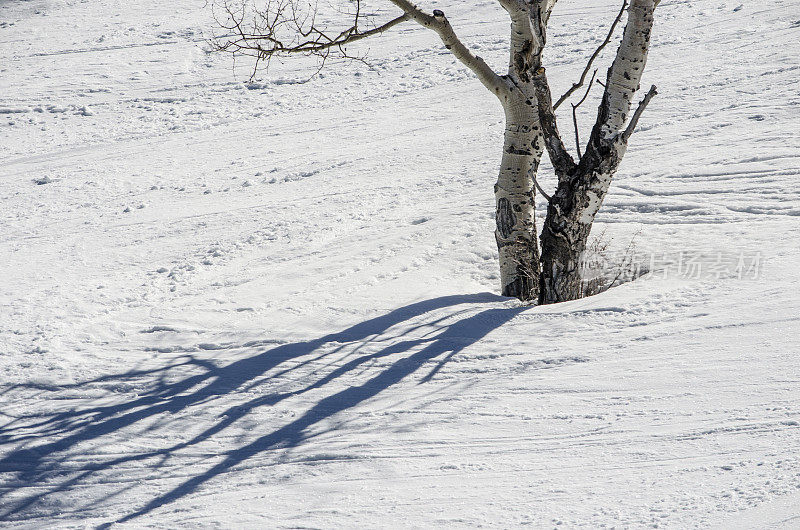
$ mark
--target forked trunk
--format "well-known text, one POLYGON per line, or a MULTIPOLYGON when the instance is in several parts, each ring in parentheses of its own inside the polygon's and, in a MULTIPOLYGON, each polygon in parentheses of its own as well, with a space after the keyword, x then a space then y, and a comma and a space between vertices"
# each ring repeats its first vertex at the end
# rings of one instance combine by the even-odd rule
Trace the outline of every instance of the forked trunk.
POLYGON ((550 202, 541 237, 542 251, 542 268, 539 304, 547 304, 577 299, 583 295, 581 262, 594 219, 608 191, 612 179, 625 153, 628 140, 648 102, 656 93, 655 85, 650 89, 625 126, 646 62, 656 0, 632 0, 628 12, 628 19, 617 55, 607 74, 604 93, 598 111, 597 119, 583 155, 576 164, 565 148, 558 131, 544 68, 537 69, 534 79, 539 112, 549 154, 559 181, 557 189, 550 202))

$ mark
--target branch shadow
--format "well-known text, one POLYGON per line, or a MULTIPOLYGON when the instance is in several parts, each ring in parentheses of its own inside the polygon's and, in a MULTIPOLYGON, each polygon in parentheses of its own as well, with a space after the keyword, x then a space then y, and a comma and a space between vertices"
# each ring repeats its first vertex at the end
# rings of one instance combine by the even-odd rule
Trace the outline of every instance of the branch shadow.
MULTIPOLYGON (((411 304, 329 335, 314 340, 278 345, 260 353, 220 367, 209 361, 192 357, 150 370, 136 370, 45 390, 52 391, 75 389, 88 384, 125 382, 146 376, 156 381, 152 388, 129 401, 108 405, 90 406, 53 414, 31 414, 15 418, 0 427, 0 447, 11 447, 0 460, 0 473, 13 473, 21 484, 41 486, 36 493, 16 500, 0 516, 0 521, 25 519, 36 505, 36 518, 41 516, 43 499, 91 480, 97 473, 118 469, 124 464, 154 459, 150 469, 157 469, 179 451, 209 440, 259 408, 273 406, 288 398, 321 388, 345 376, 361 375, 373 360, 401 355, 397 360, 378 370, 360 384, 347 387, 317 400, 298 417, 252 441, 219 454, 221 461, 166 492, 157 496, 135 511, 118 519, 116 523, 129 521, 189 495, 202 485, 262 452, 294 449, 311 438, 310 428, 383 392, 417 372, 432 361, 438 361, 418 382, 423 384, 431 380, 453 356, 510 320, 526 308, 492 308, 479 311, 448 311, 444 317, 424 317, 427 313, 464 304, 481 304, 502 301, 501 297, 485 294, 444 296, 411 304), (70 452, 79 444, 108 442, 107 437, 132 427, 159 428, 146 424, 167 415, 188 411, 227 397, 220 419, 190 438, 165 448, 127 454, 101 462, 73 463, 70 452), (310 364, 325 362, 330 370, 319 374, 314 369, 296 390, 269 393, 241 402, 235 396, 248 397, 247 390, 292 373, 310 364), (422 323, 384 338, 390 328, 424 316, 422 323), (171 380, 168 374, 188 367, 202 372, 171 380), (52 475, 70 475, 67 479, 44 485, 52 475), (373 353, 360 353, 365 344, 379 349, 373 353), (332 358, 337 353, 346 355, 338 362, 332 358), (353 350, 345 353, 344 348, 355 345, 353 350), (422 327, 434 329, 426 333, 422 327)), ((6 486, 0 493, 0 501, 16 488, 6 486)), ((120 495, 121 491, 106 496, 120 495)))

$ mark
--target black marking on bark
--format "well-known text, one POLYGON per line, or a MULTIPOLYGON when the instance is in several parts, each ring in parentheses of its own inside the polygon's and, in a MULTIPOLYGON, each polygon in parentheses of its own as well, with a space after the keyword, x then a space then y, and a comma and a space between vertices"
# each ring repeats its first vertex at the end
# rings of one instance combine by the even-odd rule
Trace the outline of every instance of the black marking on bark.
POLYGON ((511 145, 505 150, 509 154, 522 155, 529 156, 532 154, 529 150, 523 149, 517 149, 515 145, 511 145))
POLYGON ((496 225, 500 235, 507 240, 512 233, 514 225, 516 224, 516 216, 515 216, 510 202, 506 197, 498 199, 496 215, 496 225))
POLYGON ((526 40, 520 50, 514 54, 514 66, 517 74, 520 80, 526 83, 530 81, 528 73, 529 67, 529 57, 532 47, 531 40, 526 40))
POLYGON ((502 295, 508 297, 513 297, 525 302, 538 299, 538 294, 536 291, 537 282, 530 270, 522 272, 518 270, 518 274, 511 283, 503 286, 502 295))
POLYGON ((515 244, 514 243, 514 241, 503 240, 501 235, 499 235, 496 230, 495 234, 495 238, 498 250, 502 249, 504 247, 515 244))

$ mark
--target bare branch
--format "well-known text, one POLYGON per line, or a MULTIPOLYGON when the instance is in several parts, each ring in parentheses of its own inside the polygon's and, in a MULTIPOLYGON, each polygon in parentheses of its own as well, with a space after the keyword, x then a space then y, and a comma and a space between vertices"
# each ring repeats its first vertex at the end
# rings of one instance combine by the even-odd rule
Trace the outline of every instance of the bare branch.
POLYGON ((490 68, 482 58, 473 54, 460 40, 442 11, 434 10, 433 15, 429 15, 407 0, 389 0, 403 11, 406 15, 424 27, 431 29, 437 33, 447 49, 451 51, 456 58, 473 71, 486 88, 499 97, 508 90, 508 86, 502 78, 490 68))
POLYGON ((507 82, 490 68, 483 59, 473 54, 459 39, 442 11, 434 10, 432 15, 425 13, 408 0, 389 0, 404 13, 382 24, 361 29, 372 21, 362 11, 362 0, 354 0, 349 11, 344 13, 347 17, 347 26, 340 30, 318 25, 316 3, 307 3, 303 0, 266 0, 263 9, 252 8, 248 0, 217 0, 217 5, 223 10, 224 20, 217 19, 217 23, 229 34, 212 40, 212 46, 218 51, 228 51, 235 56, 246 56, 255 58, 253 76, 257 71, 261 62, 269 62, 272 57, 296 54, 318 56, 322 65, 331 54, 346 58, 364 60, 348 53, 346 46, 368 37, 380 34, 405 21, 412 20, 427 28, 434 30, 456 58, 473 71, 484 85, 499 97, 503 97, 510 90, 507 82))
POLYGON ((632 0, 628 12, 628 19, 617 54, 608 72, 603 96, 598 112, 596 127, 592 134, 599 142, 613 141, 623 129, 630 110, 634 95, 638 89, 646 63, 649 47, 649 43, 653 22, 654 0, 632 0))
POLYGON ((545 4, 543 12, 543 17, 545 26, 549 21, 550 16, 558 0, 545 0, 545 4))
POLYGON ((607 36, 590 57, 582 73, 578 82, 573 84, 569 90, 559 98, 557 102, 553 106, 554 111, 579 88, 582 86, 588 73, 590 70, 594 60, 598 57, 600 53, 610 41, 617 26, 621 19, 628 4, 628 0, 623 0, 623 4, 620 10, 611 26, 607 36))
POLYGON ((579 133, 577 119, 577 110, 580 105, 585 101, 589 94, 593 85, 594 78, 597 72, 597 69, 595 69, 590 80, 586 91, 584 95, 581 99, 577 104, 572 104, 572 110, 573 122, 575 134, 576 148, 579 161, 581 158, 581 149, 579 137, 579 133))
POLYGON ((380 25, 365 29, 361 28, 372 22, 361 12, 361 0, 356 0, 353 11, 346 13, 349 25, 341 30, 331 30, 316 24, 316 7, 309 4, 301 4, 296 0, 267 0, 264 9, 250 8, 247 2, 233 2, 222 0, 215 5, 222 9, 225 17, 222 21, 214 14, 217 22, 229 34, 212 39, 212 46, 218 51, 227 51, 236 56, 247 56, 255 58, 253 73, 254 76, 261 62, 269 62, 272 57, 298 54, 319 56, 322 66, 331 53, 350 59, 359 59, 348 54, 345 46, 371 36, 380 34, 411 18, 404 14, 380 25))
POLYGON ((533 181, 536 188, 539 192, 548 202, 552 202, 552 197, 544 191, 538 182, 536 173, 534 171, 531 176, 533 181))
POLYGON ((653 84, 640 103, 632 116, 628 125, 619 138, 626 143, 634 131, 639 119, 652 98, 658 93, 655 85, 653 84))
POLYGON ((573 159, 566 149, 558 131, 556 117, 553 111, 549 86, 544 68, 540 68, 534 74, 533 83, 535 88, 540 122, 546 148, 560 182, 564 180, 575 170, 576 165, 573 159))

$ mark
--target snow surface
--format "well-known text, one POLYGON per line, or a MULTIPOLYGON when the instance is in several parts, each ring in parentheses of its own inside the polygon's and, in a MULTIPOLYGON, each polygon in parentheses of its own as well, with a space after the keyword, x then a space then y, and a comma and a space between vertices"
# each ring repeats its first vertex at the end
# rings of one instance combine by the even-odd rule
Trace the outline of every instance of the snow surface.
MULTIPOLYGON (((548 307, 527 307, 499 296, 493 229, 493 194, 503 126, 499 104, 429 33, 409 23, 361 44, 369 62, 334 62, 316 79, 312 60, 277 62, 254 82, 246 82, 250 66, 203 50, 213 23, 204 1, 29 0, 0 2, 0 405, 0 522, 7 527, 347 527, 490 526, 800 528, 800 279, 800 98, 798 94, 800 2, 661 1, 645 83, 657 83, 660 95, 649 105, 595 225, 618 251, 635 239, 637 259, 652 259, 651 274, 594 297, 548 307), (682 253, 705 267, 703 274, 678 274, 682 253)), ((570 86, 618 8, 617 1, 561 0, 552 19, 546 62, 556 93, 570 86)), ((469 45, 499 70, 506 61, 507 19, 495 1, 422 3, 443 10, 469 45)), ((540 177, 547 190, 555 185, 547 162, 540 177)), ((588 128, 597 92, 580 119, 588 128)))

